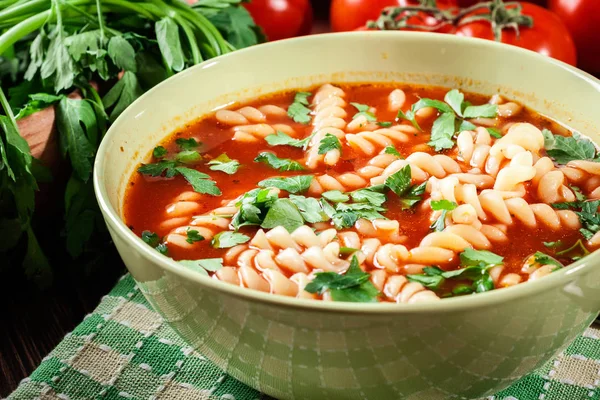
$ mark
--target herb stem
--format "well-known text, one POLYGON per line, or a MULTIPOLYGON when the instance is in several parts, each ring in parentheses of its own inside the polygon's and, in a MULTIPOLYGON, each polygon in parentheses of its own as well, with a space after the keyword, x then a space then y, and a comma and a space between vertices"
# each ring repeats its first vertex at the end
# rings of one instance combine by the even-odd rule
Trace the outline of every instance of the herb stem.
POLYGON ((15 43, 23 37, 41 28, 51 14, 50 9, 35 15, 17 24, 10 28, 0 36, 0 56, 15 43))
POLYGON ((0 86, 0 104, 4 110, 4 111, 11 121, 12 124, 14 128, 18 131, 18 126, 17 126, 15 117, 11 107, 6 97, 2 88, 0 86))
POLYGON ((48 0, 32 0, 23 4, 15 5, 0 11, 0 22, 8 19, 15 18, 23 17, 23 15, 33 14, 37 14, 40 10, 44 9, 48 9, 49 4, 48 0))
POLYGON ((102 45, 104 45, 105 37, 105 31, 103 18, 101 4, 101 0, 96 0, 96 7, 98 22, 100 34, 100 38, 102 45))

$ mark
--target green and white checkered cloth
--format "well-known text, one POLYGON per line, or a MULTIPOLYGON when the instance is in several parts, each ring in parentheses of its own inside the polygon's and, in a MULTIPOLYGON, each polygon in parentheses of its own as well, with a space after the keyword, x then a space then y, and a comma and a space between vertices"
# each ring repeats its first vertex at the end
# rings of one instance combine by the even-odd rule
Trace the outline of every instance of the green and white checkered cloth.
MULTIPOLYGON (((126 274, 96 309, 45 358, 40 366, 9 396, 10 400, 38 399, 43 400, 72 400, 95 399, 118 400, 130 399, 181 400, 253 400, 267 397, 224 373, 211 362, 188 346, 150 307, 130 276, 126 274)), ((539 370, 529 375, 506 390, 489 398, 496 400, 600 400, 600 327, 593 326, 571 344, 563 353, 539 370)))

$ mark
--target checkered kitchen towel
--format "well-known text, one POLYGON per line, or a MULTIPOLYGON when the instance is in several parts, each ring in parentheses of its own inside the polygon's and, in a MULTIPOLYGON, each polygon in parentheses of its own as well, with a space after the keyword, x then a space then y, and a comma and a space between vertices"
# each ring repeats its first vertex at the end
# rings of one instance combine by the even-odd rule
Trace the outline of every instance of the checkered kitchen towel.
MULTIPOLYGON (((130 276, 126 275, 102 301, 95 311, 90 315, 51 352, 29 378, 25 379, 9 399, 72 400, 95 399, 118 400, 130 399, 183 400, 201 399, 206 400, 253 400, 267 397, 221 372, 215 365, 192 349, 152 310, 130 276)), ((590 328, 556 359, 504 391, 490 398, 496 400, 600 400, 600 326, 590 328)))

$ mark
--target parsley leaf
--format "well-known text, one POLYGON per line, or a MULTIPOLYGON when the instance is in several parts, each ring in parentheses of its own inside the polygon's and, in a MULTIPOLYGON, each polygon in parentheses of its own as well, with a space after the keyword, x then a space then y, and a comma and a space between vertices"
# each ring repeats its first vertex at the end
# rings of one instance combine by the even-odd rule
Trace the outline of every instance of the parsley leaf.
POLYGON ((566 164, 571 161, 578 160, 594 160, 596 153, 596 149, 593 143, 589 140, 582 137, 578 134, 574 132, 572 137, 568 137, 557 135, 553 135, 551 131, 545 129, 542 131, 545 141, 544 146, 549 156, 555 160, 558 164, 566 164))
POLYGON ((192 244, 196 242, 205 240, 205 239, 202 235, 201 236, 197 230, 189 229, 186 232, 186 237, 187 235, 186 241, 187 243, 192 244))
POLYGON ((262 181, 258 183, 258 187, 268 187, 277 188, 288 192, 294 194, 300 193, 305 191, 309 188, 312 181, 314 177, 313 175, 298 175, 300 176, 284 177, 270 178, 262 181))
POLYGON ((306 169, 300 164, 296 161, 289 159, 282 159, 278 157, 274 154, 269 152, 261 152, 254 160, 254 162, 260 162, 265 164, 269 166, 274 169, 281 171, 297 171, 306 169))
POLYGON ((191 138, 186 139, 184 138, 177 138, 175 142, 181 150, 193 150, 197 148, 200 144, 195 140, 197 139, 191 138))
POLYGON ((493 118, 497 116, 497 110, 498 108, 496 104, 485 104, 477 106, 470 106, 466 107, 463 114, 464 118, 493 118))
POLYGON ((215 195, 213 196, 221 195, 221 192, 214 181, 210 180, 210 176, 206 174, 200 172, 194 169, 183 167, 176 167, 175 170, 179 173, 191 184, 193 188, 197 193, 215 195))
POLYGON ((411 186, 412 176, 411 168, 408 164, 386 179, 385 186, 391 190, 399 196, 403 211, 404 210, 411 208, 421 200, 426 187, 426 182, 416 185, 411 186))
POLYGON ((384 148, 384 154, 391 154, 396 156, 400 158, 404 158, 402 156, 394 146, 391 145, 384 148))
POLYGON ((294 147, 301 148, 307 145, 311 137, 311 135, 301 140, 293 138, 285 133, 280 131, 275 131, 277 133, 266 136, 265 139, 270 146, 288 145, 294 147))
POLYGON ((185 65, 185 58, 179 34, 179 27, 175 20, 168 16, 163 18, 155 23, 155 33, 159 48, 166 65, 173 71, 181 71, 185 65))
POLYGON ((576 212, 583 226, 580 231, 584 237, 588 240, 590 240, 594 234, 600 231, 600 214, 598 211, 598 207, 600 204, 599 200, 592 201, 584 202, 583 201, 580 212, 576 212))
POLYGON ((174 169, 177 165, 176 161, 170 160, 162 160, 156 163, 144 164, 138 168, 137 172, 154 177, 162 176, 164 172, 167 178, 175 176, 178 172, 174 169))
POLYGON ((202 157, 197 151, 193 150, 185 150, 180 152, 175 155, 175 161, 185 164, 193 164, 197 163, 202 160, 202 157))
POLYGON ((278 194, 276 190, 270 189, 254 189, 245 194, 236 204, 239 209, 232 219, 232 225, 236 230, 243 226, 252 225, 260 225, 265 217, 269 209, 278 198, 278 194))
POLYGON ((153 232, 149 231, 143 231, 141 237, 144 242, 157 251, 163 255, 167 255, 168 251, 167 245, 165 243, 161 243, 161 240, 157 234, 153 232))
POLYGON ((400 197, 402 197, 410 187, 412 179, 411 167, 408 164, 401 169, 388 177, 385 182, 385 186, 391 190, 400 197))
POLYGON ((434 121, 431 132, 431 139, 427 144, 434 147, 436 151, 440 151, 444 149, 451 149, 454 145, 452 138, 455 132, 455 125, 456 119, 454 113, 443 113, 434 121))
POLYGON ((306 222, 311 223, 323 222, 329 220, 329 218, 323 210, 321 205, 317 199, 311 197, 307 197, 295 195, 290 195, 289 200, 296 206, 303 218, 306 222))
POLYGON ((368 121, 374 122, 377 120, 375 116, 372 112, 369 111, 370 107, 367 105, 362 104, 353 102, 349 103, 359 111, 353 117, 354 120, 360 116, 364 116, 367 120, 368 121))
POLYGON ((360 189, 350 193, 353 201, 357 203, 369 203, 376 206, 380 206, 384 204, 387 199, 385 194, 376 191, 369 188, 360 189))
POLYGON ((154 148, 153 153, 153 157, 158 159, 163 158, 167 155, 167 149, 162 146, 158 146, 154 148))
POLYGON ((426 181, 418 185, 411 186, 409 190, 404 195, 400 200, 403 210, 410 209, 420 201, 422 200, 422 196, 426 189, 427 181, 426 181))
POLYGON ((579 187, 574 186, 570 186, 576 197, 577 201, 581 201, 580 202, 587 200, 586 196, 584 195, 579 187))
POLYGON ((105 109, 113 108, 110 114, 110 121, 112 122, 134 101, 144 93, 138 81, 137 75, 130 71, 125 71, 122 78, 108 91, 102 99, 102 102, 105 109))
POLYGON ((564 267, 562 264, 552 257, 544 253, 537 251, 534 255, 534 261, 539 264, 542 265, 552 265, 558 268, 562 268, 564 267))
POLYGON ((440 200, 436 201, 431 201, 431 206, 432 210, 437 211, 442 211, 440 217, 432 224, 430 228, 439 231, 443 231, 445 228, 445 221, 448 211, 452 211, 457 207, 457 203, 447 200, 440 200))
POLYGON ((318 150, 318 154, 325 154, 330 151, 337 150, 341 150, 342 146, 338 138, 334 135, 327 133, 320 141, 318 150))
POLYGON ((307 106, 309 105, 308 98, 312 94, 308 92, 297 92, 294 98, 293 102, 288 108, 288 116, 298 123, 304 124, 308 124, 311 119, 309 115, 311 111, 307 106))
POLYGON ((189 260, 183 260, 179 261, 179 263, 196 272, 200 273, 204 275, 208 275, 208 272, 214 272, 220 270, 223 266, 223 258, 211 258, 213 259, 189 260))
POLYGON ((269 209, 261 225, 262 228, 268 229, 273 228, 278 226, 282 226, 291 233, 292 232, 304 224, 304 220, 298 209, 290 199, 281 198, 276 200, 269 209))
POLYGON ((328 191, 323 193, 322 196, 326 199, 333 202, 345 202, 349 201, 350 197, 346 194, 345 194, 338 190, 331 190, 333 191, 328 191))
POLYGON ((557 240, 559 241, 551 242, 543 242, 543 245, 548 248, 555 248, 562 247, 563 244, 561 240, 557 240))
POLYGON ((447 104, 451 106, 454 111, 457 115, 462 116, 462 109, 464 101, 464 94, 457 89, 453 89, 446 93, 444 100, 447 104))
POLYGON ((388 128, 392 126, 393 124, 392 122, 384 121, 380 122, 377 122, 377 125, 383 128, 388 128))
POLYGON ((407 279, 411 282, 414 282, 422 284, 425 287, 429 289, 435 290, 439 289, 441 285, 445 282, 445 278, 442 276, 437 274, 433 275, 425 274, 414 274, 412 275, 407 275, 407 279))
POLYGON ((489 266, 499 265, 503 263, 503 257, 495 254, 491 252, 484 250, 476 250, 468 248, 460 254, 461 264, 467 266, 471 266, 483 264, 489 266))
POLYGON ((326 272, 316 273, 314 279, 306 286, 304 290, 310 293, 322 294, 325 290, 330 290, 333 301, 362 302, 376 302, 379 295, 378 291, 370 281, 370 274, 361 270, 357 257, 353 256, 350 266, 346 272, 342 275, 332 272, 326 272))
POLYGON ((338 203, 335 208, 335 212, 332 216, 332 221, 337 229, 349 228, 353 226, 360 217, 368 220, 381 219, 386 219, 380 212, 386 209, 367 203, 355 203, 351 204, 343 203, 338 203))
POLYGON ((214 159, 208 162, 210 169, 216 171, 220 171, 230 175, 235 174, 240 166, 240 164, 237 160, 233 160, 228 157, 227 154, 223 153, 214 159))
POLYGON ((212 238, 211 245, 215 248, 230 248, 240 244, 247 243, 250 239, 250 237, 246 235, 240 233, 228 231, 224 231, 219 233, 212 238))

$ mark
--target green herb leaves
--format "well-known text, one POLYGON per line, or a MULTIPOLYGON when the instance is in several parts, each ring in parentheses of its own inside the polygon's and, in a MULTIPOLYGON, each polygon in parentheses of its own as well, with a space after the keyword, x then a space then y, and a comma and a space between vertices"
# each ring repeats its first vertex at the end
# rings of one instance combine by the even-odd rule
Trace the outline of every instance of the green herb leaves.
POLYGON ((228 231, 224 231, 219 233, 212 238, 211 245, 215 248, 221 249, 224 248, 230 248, 236 246, 236 245, 245 243, 249 241, 250 237, 240 233, 228 231))
POLYGON ((331 151, 336 150, 341 150, 342 146, 339 139, 335 136, 329 133, 327 133, 321 140, 319 144, 318 150, 318 154, 325 154, 331 151))
POLYGON ((399 196, 402 207, 404 210, 409 209, 415 205, 421 200, 426 187, 426 181, 419 185, 415 185, 411 186, 412 174, 410 165, 407 165, 386 179, 385 186, 391 190, 399 196))
POLYGON ((596 161, 596 149, 593 143, 589 140, 582 137, 578 134, 574 132, 572 137, 568 137, 557 135, 553 135, 551 131, 544 129, 542 132, 544 136, 544 146, 549 156, 555 160, 558 164, 566 164, 571 161, 578 160, 589 160, 596 161))
POLYGON ((258 183, 259 187, 267 188, 268 187, 281 189, 293 194, 305 192, 309 188, 312 181, 314 177, 313 175, 298 175, 300 176, 284 177, 270 178, 262 181, 258 183))
POLYGON ((237 160, 233 160, 228 157, 227 154, 223 153, 216 158, 208 162, 211 170, 224 172, 229 175, 235 174, 240 166, 240 164, 237 160))
POLYGON ((370 281, 370 275, 362 270, 359 265, 358 258, 353 255, 349 269, 342 275, 332 272, 323 272, 315 274, 315 279, 307 285, 304 290, 310 293, 322 294, 324 291, 329 290, 334 301, 359 302, 376 302, 379 295, 378 291, 370 281))
POLYGON ((463 119, 476 118, 492 118, 497 116, 497 105, 493 104, 486 104, 474 106, 464 100, 464 94, 457 90, 453 89, 445 94, 444 102, 425 98, 421 99, 416 103, 412 105, 411 110, 405 113, 400 110, 397 117, 399 119, 405 119, 411 122, 417 129, 422 130, 416 120, 416 112, 426 107, 432 107, 438 110, 440 114, 433 124, 431 132, 431 138, 428 144, 438 151, 452 148, 454 145, 453 137, 456 132, 469 129, 474 129, 474 125, 463 119))
POLYGON ((203 194, 208 194, 217 196, 221 194, 221 192, 214 181, 210 180, 210 176, 206 174, 190 168, 178 166, 177 160, 162 160, 156 163, 142 165, 138 169, 139 173, 156 177, 164 175, 167 179, 173 177, 179 174, 183 176, 193 188, 197 192, 203 194))
POLYGON ((308 124, 311 120, 310 115, 311 110, 306 107, 310 105, 308 99, 312 94, 308 92, 297 92, 294 98, 293 102, 288 108, 288 116, 298 123, 304 124, 308 124))
POLYGON ((274 154, 269 152, 261 152, 254 160, 254 162, 260 162, 266 164, 272 168, 283 172, 288 171, 299 171, 305 169, 301 164, 296 161, 289 159, 282 159, 278 157, 274 154))
POLYGON ((179 27, 171 17, 165 17, 155 23, 155 30, 159 48, 167 66, 174 71, 180 71, 184 68, 185 60, 179 34, 179 27))
POLYGON ((501 265, 504 258, 488 251, 480 250, 476 250, 468 248, 460 254, 461 265, 465 267, 454 271, 444 271, 437 267, 427 267, 423 269, 423 274, 407 275, 408 281, 420 283, 433 290, 439 290, 446 280, 467 280, 473 283, 470 285, 459 285, 455 287, 451 293, 447 293, 445 296, 459 295, 484 292, 494 289, 494 285, 488 270, 494 266, 501 265))
POLYGON ((270 146, 274 146, 287 145, 294 147, 301 148, 306 146, 311 137, 311 136, 301 140, 295 139, 291 137, 285 133, 280 131, 275 131, 277 133, 266 136, 265 139, 270 146))
POLYGON ((562 264, 552 257, 546 254, 539 251, 537 251, 534 255, 533 257, 535 262, 541 265, 551 265, 559 269, 564 267, 562 264))
POLYGON ((357 112, 353 117, 353 119, 355 119, 361 116, 365 117, 367 121, 375 122, 377 120, 375 116, 372 112, 369 111, 370 107, 368 105, 352 102, 353 103, 349 103, 358 110, 358 114, 357 112))
POLYGON ((277 199, 269 209, 261 225, 262 228, 270 229, 279 226, 283 226, 288 232, 292 232, 304 224, 304 219, 297 207, 290 199, 277 199))
POLYGON ((168 249, 165 243, 162 243, 160 238, 156 233, 148 231, 143 231, 141 237, 142 240, 151 247, 160 253, 164 255, 168 255, 168 249))
POLYGON ((431 229, 438 231, 443 231, 445 228, 445 221, 448 211, 454 210, 458 205, 454 202, 446 200, 440 200, 438 201, 431 201, 431 207, 433 211, 442 211, 438 219, 431 225, 431 229))
POLYGON ((582 225, 580 232, 586 240, 590 240, 600 229, 600 212, 598 212, 598 208, 600 205, 600 200, 596 200, 592 201, 580 201, 560 203, 555 203, 551 206, 557 209, 580 209, 576 212, 582 225))

